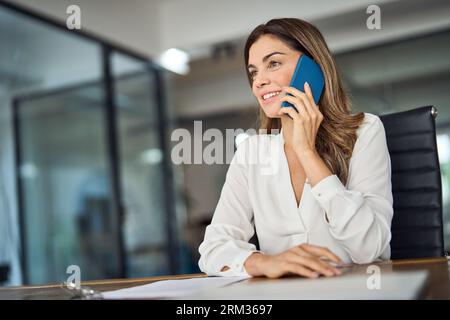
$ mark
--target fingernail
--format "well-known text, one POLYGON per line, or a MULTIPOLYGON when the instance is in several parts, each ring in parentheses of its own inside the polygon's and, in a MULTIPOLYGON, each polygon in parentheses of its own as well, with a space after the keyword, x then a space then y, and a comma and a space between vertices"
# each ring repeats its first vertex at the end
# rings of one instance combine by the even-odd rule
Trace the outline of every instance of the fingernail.
POLYGON ((308 88, 309 86, 308 82, 305 82, 305 84, 308 88))
POLYGON ((315 278, 316 278, 320 275, 318 273, 314 273, 311 275, 315 278))

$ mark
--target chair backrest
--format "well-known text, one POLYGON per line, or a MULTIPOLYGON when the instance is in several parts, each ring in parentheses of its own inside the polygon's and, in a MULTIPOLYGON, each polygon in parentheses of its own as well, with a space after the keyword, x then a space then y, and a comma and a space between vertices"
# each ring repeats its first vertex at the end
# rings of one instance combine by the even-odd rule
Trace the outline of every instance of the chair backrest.
POLYGON ((436 139, 435 118, 438 111, 432 106, 426 106, 407 111, 379 116, 385 127, 387 142, 392 164, 392 185, 394 213, 392 224, 391 259, 398 259, 432 257, 444 256, 444 252, 441 178, 436 139))

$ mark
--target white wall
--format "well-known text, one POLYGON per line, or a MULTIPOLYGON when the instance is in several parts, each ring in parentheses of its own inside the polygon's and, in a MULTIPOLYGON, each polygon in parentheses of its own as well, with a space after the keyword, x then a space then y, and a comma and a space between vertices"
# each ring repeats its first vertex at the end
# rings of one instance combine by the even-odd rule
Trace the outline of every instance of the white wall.
POLYGON ((65 9, 72 4, 79 5, 81 10, 81 28, 90 31, 108 40, 130 48, 142 54, 150 56, 159 52, 160 48, 160 16, 158 13, 158 4, 160 0, 132 0, 128 1, 120 0, 10 0, 8 1, 25 7, 59 20, 65 23, 68 16, 65 9))
MULTIPOLYGON (((150 56, 153 56, 171 47, 177 47, 192 51, 218 42, 231 40, 244 37, 257 25, 275 17, 297 17, 313 21, 360 10, 364 12, 369 4, 379 4, 397 2, 406 2, 406 0, 321 0, 314 1, 306 0, 284 0, 272 1, 250 0, 243 1, 237 0, 221 1, 215 0, 132 0, 128 1, 111 0, 7 0, 63 21, 67 18, 66 9, 69 4, 76 4, 80 6, 82 15, 82 27, 108 39, 150 56)), ((350 45, 353 40, 347 38, 344 42, 350 45)), ((422 3, 434 1, 421 1, 422 3)))
POLYGON ((309 20, 315 20, 352 11, 359 8, 365 8, 370 4, 389 2, 385 0, 320 0, 316 1, 302 0, 282 0, 272 1, 250 0, 232 0, 222 1, 200 0, 189 1, 177 0, 160 2, 161 28, 161 48, 180 47, 189 49, 214 43, 242 37, 249 33, 255 26, 275 17, 297 17, 309 20))
POLYGON ((82 14, 82 27, 110 40, 149 56, 154 56, 171 47, 177 47, 194 52, 218 42, 227 41, 244 37, 257 25, 275 17, 298 17, 322 25, 326 32, 327 41, 332 49, 341 51, 360 46, 428 31, 450 25, 450 2, 446 0, 281 0, 274 1, 252 0, 231 0, 225 1, 211 0, 36 0, 7 0, 64 21, 67 16, 65 11, 68 5, 75 4, 80 6, 82 14), (369 31, 365 26, 367 16, 366 9, 370 4, 380 4, 383 30, 369 31))

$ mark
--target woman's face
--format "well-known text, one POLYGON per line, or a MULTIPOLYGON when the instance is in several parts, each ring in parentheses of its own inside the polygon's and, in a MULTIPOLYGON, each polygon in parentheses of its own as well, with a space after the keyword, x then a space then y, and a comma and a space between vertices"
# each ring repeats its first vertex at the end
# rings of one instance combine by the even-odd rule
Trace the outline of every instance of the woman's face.
POLYGON ((271 35, 262 35, 250 48, 248 66, 249 73, 253 80, 252 90, 253 94, 257 99, 266 116, 270 118, 279 118, 278 112, 281 107, 281 103, 279 100, 284 94, 279 95, 283 87, 289 85, 298 60, 302 53, 292 49, 277 38, 271 35))

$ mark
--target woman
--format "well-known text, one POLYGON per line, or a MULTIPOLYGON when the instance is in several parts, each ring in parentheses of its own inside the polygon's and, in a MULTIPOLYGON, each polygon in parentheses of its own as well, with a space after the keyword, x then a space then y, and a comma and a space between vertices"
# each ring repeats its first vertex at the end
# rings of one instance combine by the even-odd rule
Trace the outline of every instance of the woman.
POLYGON ((287 18, 272 20, 255 28, 248 38, 245 47, 245 63, 252 92, 260 104, 261 129, 281 129, 281 134, 259 134, 248 139, 239 146, 230 165, 220 198, 211 223, 206 229, 204 241, 199 248, 201 256, 199 264, 201 270, 210 275, 232 276, 237 275, 264 276, 275 278, 289 273, 309 277, 340 275, 338 265, 344 263, 370 263, 376 259, 390 259, 391 222, 393 213, 391 183, 391 166, 383 124, 377 116, 367 113, 352 114, 350 104, 335 63, 323 37, 317 28, 302 20, 287 18), (308 55, 319 64, 324 74, 325 88, 316 106, 310 88, 305 84, 305 93, 289 86, 297 61, 302 54, 308 55), (256 230, 261 250, 259 252, 249 240, 256 230), (264 163, 276 168, 271 175, 264 172, 264 163), (280 107, 283 100, 291 103, 296 108, 280 107), (249 161, 257 154, 261 156, 256 163, 249 161))

